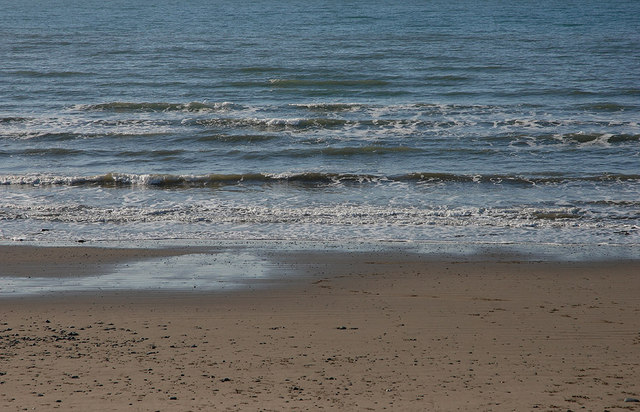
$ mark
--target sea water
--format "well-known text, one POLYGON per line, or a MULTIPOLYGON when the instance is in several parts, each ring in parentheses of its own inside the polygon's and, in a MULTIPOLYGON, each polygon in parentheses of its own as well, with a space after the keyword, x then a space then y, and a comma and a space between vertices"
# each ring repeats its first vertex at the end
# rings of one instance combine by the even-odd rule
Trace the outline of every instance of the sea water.
POLYGON ((640 245, 640 1, 542 1, 534 2, 409 0, 401 2, 280 0, 236 1, 196 0, 181 2, 163 0, 55 2, 0 0, 0 241, 24 240, 37 242, 174 240, 253 240, 369 241, 640 245))

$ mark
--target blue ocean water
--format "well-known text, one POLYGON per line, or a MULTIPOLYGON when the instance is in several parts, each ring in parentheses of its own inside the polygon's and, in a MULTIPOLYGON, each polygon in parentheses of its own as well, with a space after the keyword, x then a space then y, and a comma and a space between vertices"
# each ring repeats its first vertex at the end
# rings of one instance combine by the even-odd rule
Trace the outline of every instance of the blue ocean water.
POLYGON ((29 240, 38 241, 180 239, 296 239, 329 241, 372 240, 490 243, 640 244, 640 18, 640 2, 364 1, 160 1, 0 2, 0 241, 29 240))

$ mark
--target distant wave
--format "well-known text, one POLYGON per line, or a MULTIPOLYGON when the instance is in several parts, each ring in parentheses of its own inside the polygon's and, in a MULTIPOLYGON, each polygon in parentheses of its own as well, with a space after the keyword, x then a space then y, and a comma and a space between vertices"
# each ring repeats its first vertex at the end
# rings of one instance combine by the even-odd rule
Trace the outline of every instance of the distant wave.
MULTIPOLYGON (((584 147, 596 144, 607 145, 611 144, 628 145, 640 142, 637 119, 632 116, 618 116, 616 112, 625 107, 617 103, 597 103, 589 108, 594 114, 589 116, 550 116, 527 106, 525 110, 519 105, 510 106, 442 104, 423 102, 392 105, 352 102, 319 102, 246 105, 229 102, 136 102, 116 101, 103 103, 71 105, 57 116, 26 117, 21 113, 0 117, 0 139, 32 139, 58 141, 92 138, 107 139, 169 135, 172 141, 260 142, 288 136, 292 133, 314 133, 326 131, 333 141, 349 141, 355 137, 365 139, 371 136, 388 140, 398 137, 411 137, 412 141, 402 144, 423 147, 425 143, 444 138, 460 142, 466 139, 472 144, 484 141, 507 143, 501 147, 507 150, 528 146, 569 144, 584 147)), ((437 148, 446 151, 448 145, 444 144, 437 148)))
MULTIPOLYGON (((308 156, 320 155, 335 156, 348 156, 353 155, 376 154, 404 153, 413 152, 421 152, 424 150, 405 146, 389 146, 371 145, 369 146, 341 147, 329 147, 298 151, 297 155, 308 156)), ((295 156, 296 154, 289 152, 288 154, 295 156)))
POLYGON ((355 103, 309 103, 305 104, 291 104, 291 106, 298 108, 303 108, 311 111, 326 112, 336 112, 355 111, 371 107, 367 105, 355 103))
POLYGON ((520 184, 531 185, 556 184, 574 182, 586 182, 590 181, 599 182, 636 181, 640 181, 640 174, 605 174, 586 176, 533 176, 511 175, 464 175, 441 173, 413 173, 396 178, 402 180, 427 182, 432 181, 455 182, 491 183, 520 184))
POLYGON ((284 130, 288 129, 295 130, 320 129, 337 129, 345 127, 418 127, 443 128, 452 127, 458 124, 453 120, 426 120, 404 119, 357 119, 353 120, 328 117, 274 118, 236 118, 229 117, 225 118, 220 118, 198 119, 192 122, 200 126, 234 128, 245 127, 269 130, 284 130))
POLYGON ((74 71, 48 71, 26 70, 19 70, 17 71, 9 72, 9 74, 18 76, 27 77, 59 78, 73 77, 90 76, 95 75, 95 73, 74 71))
POLYGON ((596 102, 598 103, 593 103, 579 104, 578 107, 585 110, 591 111, 614 112, 628 110, 637 109, 637 106, 626 104, 622 104, 610 102, 596 102))
MULTIPOLYGON (((275 134, 235 134, 215 133, 199 136, 194 139, 201 142, 244 142, 248 143, 263 142, 278 139, 282 137, 275 134)), ((191 136, 185 136, 183 140, 191 140, 194 138, 191 136)))
POLYGON ((12 123, 23 122, 27 121, 32 119, 31 118, 21 117, 16 116, 14 117, 4 117, 0 118, 0 123, 12 123))
POLYGON ((111 102, 107 103, 84 105, 77 105, 73 107, 77 110, 90 111, 138 112, 157 112, 180 111, 190 112, 211 111, 221 111, 240 108, 243 106, 228 102, 215 102, 211 103, 201 102, 177 103, 158 102, 111 102))
POLYGON ((70 148, 63 148, 55 147, 53 148, 32 148, 24 149, 20 154, 29 155, 41 155, 60 156, 64 156, 81 154, 85 153, 84 151, 70 148))
POLYGON ((204 126, 227 127, 249 127, 269 129, 275 129, 292 128, 296 129, 319 128, 337 128, 350 124, 356 124, 352 121, 343 119, 323 118, 213 118, 209 119, 199 119, 194 121, 195 124, 204 126))
POLYGON ((584 143, 595 142, 600 141, 610 143, 635 142, 640 141, 640 134, 621 134, 597 133, 569 133, 562 136, 562 138, 567 140, 574 141, 580 143, 584 143))
MULTIPOLYGON (((542 176, 496 175, 468 175, 444 173, 413 173, 395 176, 384 176, 371 174, 328 173, 318 172, 305 172, 301 173, 264 173, 191 175, 110 173, 102 175, 88 176, 71 176, 38 174, 16 175, 0 175, 0 185, 33 186, 61 185, 76 186, 86 185, 107 186, 144 186, 164 188, 197 187, 245 184, 278 183, 296 183, 312 185, 341 184, 363 184, 397 182, 418 183, 469 183, 534 185, 557 184, 576 182, 640 182, 640 174, 604 174, 580 177, 570 176, 542 176)), ((167 152, 162 155, 170 155, 174 152, 167 152)))
POLYGON ((387 85, 390 83, 384 80, 370 79, 355 79, 351 80, 347 79, 343 80, 325 79, 270 79, 269 84, 275 87, 286 87, 309 86, 360 86, 358 87, 367 86, 382 86, 387 85))
POLYGON ((371 156, 404 153, 419 153, 425 151, 422 149, 403 146, 389 146, 370 145, 366 146, 330 147, 302 148, 284 148, 277 152, 257 150, 253 151, 235 150, 228 153, 237 155, 245 159, 268 159, 277 156, 292 158, 304 158, 321 156, 332 157, 371 156))
POLYGON ((578 144, 578 145, 594 143, 605 144, 631 143, 640 141, 640 134, 631 134, 595 133, 570 132, 562 134, 550 134, 544 133, 537 135, 531 133, 525 135, 521 134, 513 136, 500 136, 495 140, 500 140, 505 139, 510 140, 514 143, 523 143, 522 139, 526 139, 528 143, 545 144, 551 145, 560 143, 573 144, 578 144))
POLYGON ((239 71, 247 73, 260 73, 277 72, 281 72, 285 70, 285 69, 281 67, 265 66, 250 66, 246 67, 243 67, 239 69, 239 71))
MULTIPOLYGON (((391 137, 395 135, 425 135, 423 140, 414 140, 410 143, 419 145, 435 138, 440 138, 443 133, 451 133, 451 139, 465 140, 464 129, 479 121, 462 117, 425 119, 404 118, 341 118, 315 117, 268 118, 250 117, 222 117, 171 119, 103 119, 69 123, 67 119, 31 119, 16 117, 0 118, 0 124, 6 125, 0 132, 0 139, 36 139, 42 141, 61 141, 92 138, 109 139, 140 137, 151 137, 171 134, 173 139, 181 141, 258 142, 282 138, 281 132, 304 133, 319 131, 331 131, 335 141, 351 140, 353 130, 361 134, 369 131, 391 137)), ((634 125, 611 125, 607 123, 579 124, 557 121, 541 121, 526 119, 517 120, 493 121, 493 127, 484 124, 479 134, 468 137, 476 141, 501 142, 511 146, 555 145, 562 144, 632 144, 640 142, 640 133, 619 133, 607 131, 622 128, 632 129, 634 125), (587 128, 600 129, 604 131, 553 133, 559 128, 572 129, 587 128)), ((317 112, 341 109, 317 107, 317 112)))

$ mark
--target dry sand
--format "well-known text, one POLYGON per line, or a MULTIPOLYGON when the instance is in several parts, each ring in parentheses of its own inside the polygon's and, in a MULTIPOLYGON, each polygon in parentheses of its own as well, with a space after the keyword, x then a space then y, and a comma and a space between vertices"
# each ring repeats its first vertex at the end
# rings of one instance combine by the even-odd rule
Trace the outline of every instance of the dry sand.
MULTIPOLYGON (((640 410, 640 403, 625 402, 625 398, 640 398, 640 264, 636 262, 555 263, 476 257, 464 261, 393 253, 305 253, 283 256, 283 263, 300 271, 300 280, 269 289, 216 293, 90 293, 79 296, 0 299, 0 410, 157 410, 164 411, 215 410, 519 410, 640 410)), ((9 263, 44 251, 36 248, 15 248, 3 257, 9 263)), ((46 249, 59 268, 68 253, 87 252, 81 248, 46 249)))

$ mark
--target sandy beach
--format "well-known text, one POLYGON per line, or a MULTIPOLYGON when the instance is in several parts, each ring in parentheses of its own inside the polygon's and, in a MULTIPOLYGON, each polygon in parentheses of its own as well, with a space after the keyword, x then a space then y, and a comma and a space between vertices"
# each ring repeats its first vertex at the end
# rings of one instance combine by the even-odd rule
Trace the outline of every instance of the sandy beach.
MULTIPOLYGON (((562 262, 532 261, 505 256, 433 257, 400 253, 284 252, 279 264, 299 273, 265 288, 218 292, 95 292, 72 295, 6 298, 0 299, 0 410, 10 411, 35 410, 157 410, 161 411, 232 410, 479 410, 490 411, 521 410, 640 410, 640 359, 640 265, 637 261, 599 262, 562 262)), ((79 247, 51 248, 0 246, 4 276, 78 276, 80 272, 102 271, 117 261, 180 254, 185 250, 126 252, 79 247)))

